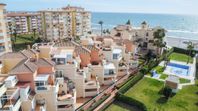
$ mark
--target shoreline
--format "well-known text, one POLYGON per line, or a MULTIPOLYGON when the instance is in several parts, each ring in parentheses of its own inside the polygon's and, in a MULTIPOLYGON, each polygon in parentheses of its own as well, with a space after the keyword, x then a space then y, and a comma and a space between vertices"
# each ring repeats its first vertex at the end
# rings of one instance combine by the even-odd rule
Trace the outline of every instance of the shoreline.
POLYGON ((189 39, 177 37, 171 36, 166 36, 165 39, 166 44, 167 42, 167 46, 176 47, 183 48, 181 49, 186 49, 187 45, 183 43, 186 42, 191 41, 196 44, 197 44, 194 48, 194 49, 198 51, 198 44, 198 40, 194 39, 189 38, 191 39, 189 39))

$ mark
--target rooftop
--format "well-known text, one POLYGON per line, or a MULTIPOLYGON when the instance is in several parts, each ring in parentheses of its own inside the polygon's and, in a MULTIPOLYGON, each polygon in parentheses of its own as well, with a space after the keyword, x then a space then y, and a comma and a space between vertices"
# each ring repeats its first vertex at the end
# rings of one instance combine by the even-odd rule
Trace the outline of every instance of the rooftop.
POLYGON ((176 83, 179 83, 179 77, 173 75, 169 75, 167 79, 165 80, 168 81, 176 83))

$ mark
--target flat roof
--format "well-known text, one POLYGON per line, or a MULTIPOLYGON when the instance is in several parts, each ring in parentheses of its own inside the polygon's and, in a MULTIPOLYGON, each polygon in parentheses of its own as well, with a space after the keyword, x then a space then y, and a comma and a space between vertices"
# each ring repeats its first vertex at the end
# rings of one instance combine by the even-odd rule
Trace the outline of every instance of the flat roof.
POLYGON ((72 55, 74 50, 70 49, 66 49, 68 50, 61 50, 60 53, 56 54, 54 54, 54 58, 66 58, 67 56, 65 55, 71 54, 72 55))
POLYGON ((113 63, 107 63, 109 64, 105 64, 104 67, 106 69, 115 69, 115 67, 113 63))
POLYGON ((113 53, 116 53, 117 54, 122 52, 122 50, 120 49, 113 49, 113 53))
POLYGON ((49 75, 47 74, 43 74, 41 75, 37 75, 37 78, 36 76, 35 81, 48 81, 49 75))
POLYGON ((165 80, 168 81, 176 83, 179 83, 179 77, 173 75, 169 75, 167 79, 165 80))

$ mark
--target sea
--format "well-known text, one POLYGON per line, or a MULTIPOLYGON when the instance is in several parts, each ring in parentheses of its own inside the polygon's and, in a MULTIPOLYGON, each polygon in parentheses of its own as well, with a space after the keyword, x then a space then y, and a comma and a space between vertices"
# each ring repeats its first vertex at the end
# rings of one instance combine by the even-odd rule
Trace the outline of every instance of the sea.
POLYGON ((198 16, 196 15, 182 15, 164 14, 153 14, 135 13, 107 13, 97 12, 93 12, 92 15, 92 28, 95 32, 99 31, 100 27, 101 26, 97 23, 100 21, 103 21, 103 28, 106 29, 111 29, 117 25, 121 24, 125 24, 128 20, 130 20, 133 27, 140 27, 141 23, 144 21, 146 21, 149 25, 151 27, 161 26, 167 30, 167 32, 166 36, 174 37, 179 38, 190 39, 194 40, 198 40, 198 16))

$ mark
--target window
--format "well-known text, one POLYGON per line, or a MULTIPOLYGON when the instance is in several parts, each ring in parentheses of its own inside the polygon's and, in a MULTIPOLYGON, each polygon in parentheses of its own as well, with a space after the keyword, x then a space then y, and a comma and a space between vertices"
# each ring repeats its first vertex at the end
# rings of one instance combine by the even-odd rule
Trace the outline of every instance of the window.
POLYGON ((63 77, 63 70, 58 70, 54 73, 56 74, 56 78, 59 77, 63 77))
POLYGON ((108 69, 104 71, 105 75, 110 75, 114 74, 114 69, 108 69))
POLYGON ((72 54, 67 54, 67 59, 72 59, 72 54))
POLYGON ((58 58, 57 60, 57 64, 65 64, 65 59, 63 58, 58 58))
POLYGON ((113 59, 118 59, 119 58, 119 54, 113 54, 113 59))
POLYGON ((45 85, 44 81, 36 81, 36 86, 44 86, 45 85))

